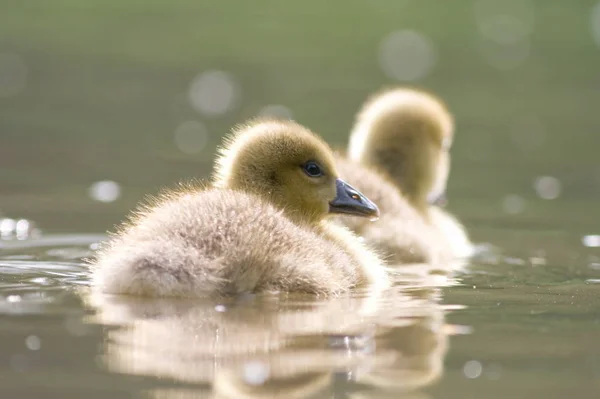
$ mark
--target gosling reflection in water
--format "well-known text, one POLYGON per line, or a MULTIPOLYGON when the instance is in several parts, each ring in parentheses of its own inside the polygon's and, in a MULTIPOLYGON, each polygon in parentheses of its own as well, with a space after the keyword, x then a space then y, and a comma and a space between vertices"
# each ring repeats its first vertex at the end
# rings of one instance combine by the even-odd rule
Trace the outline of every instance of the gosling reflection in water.
POLYGON ((189 301, 160 299, 146 300, 93 294, 85 298, 97 311, 93 321, 118 326, 107 330, 103 353, 106 367, 112 372, 159 378, 173 383, 173 387, 153 387, 150 396, 158 398, 294 398, 327 397, 375 398, 394 397, 411 398, 424 397, 417 390, 432 383, 440 376, 447 345, 443 310, 438 303, 439 288, 392 289, 374 294, 365 292, 323 301, 300 295, 263 294, 217 302, 208 299, 189 301))

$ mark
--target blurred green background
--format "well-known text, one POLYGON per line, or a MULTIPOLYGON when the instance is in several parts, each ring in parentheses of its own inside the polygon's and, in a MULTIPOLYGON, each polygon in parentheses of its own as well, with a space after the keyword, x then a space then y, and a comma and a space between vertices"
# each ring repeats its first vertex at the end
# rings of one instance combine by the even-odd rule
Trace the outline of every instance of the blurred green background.
POLYGON ((47 231, 94 232, 111 228, 144 195, 186 177, 208 175, 215 148, 232 125, 262 112, 289 115, 323 135, 334 146, 344 146, 356 111, 368 94, 384 86, 403 84, 426 88, 442 96, 456 116, 457 130, 449 190, 450 208, 474 228, 564 229, 585 233, 597 226, 600 194, 599 117, 596 107, 600 100, 600 7, 596 1, 537 0, 351 0, 286 2, 273 0, 163 1, 3 0, 0 10, 0 211, 7 216, 31 218, 47 231))

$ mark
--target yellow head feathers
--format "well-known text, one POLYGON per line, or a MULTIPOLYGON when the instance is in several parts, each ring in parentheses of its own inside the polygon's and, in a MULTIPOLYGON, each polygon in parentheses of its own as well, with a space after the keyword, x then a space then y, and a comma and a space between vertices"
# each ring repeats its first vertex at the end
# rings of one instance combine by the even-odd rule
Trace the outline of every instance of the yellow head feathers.
POLYGON ((262 197, 284 210, 289 216, 298 221, 314 222, 323 218, 329 213, 349 213, 364 216, 375 216, 377 207, 354 189, 339 179, 332 152, 323 140, 306 128, 294 122, 274 120, 257 120, 248 124, 239 126, 230 137, 226 138, 216 163, 213 178, 215 187, 243 190, 262 197))

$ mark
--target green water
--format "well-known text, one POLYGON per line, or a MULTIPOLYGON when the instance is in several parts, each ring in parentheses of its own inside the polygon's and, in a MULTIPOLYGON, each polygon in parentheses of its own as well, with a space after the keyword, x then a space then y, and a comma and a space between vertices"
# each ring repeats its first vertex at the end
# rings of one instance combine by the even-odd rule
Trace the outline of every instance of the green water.
POLYGON ((0 243, 0 397, 152 397, 169 398, 215 397, 278 397, 392 398, 595 398, 600 390, 600 238, 600 178, 598 120, 600 53, 600 11, 594 11, 595 1, 364 1, 300 2, 108 1, 92 3, 58 0, 52 2, 7 0, 0 7, 0 217, 31 219, 42 230, 41 236, 19 239, 6 232, 0 243), (329 301, 285 296, 247 297, 221 303, 143 302, 91 297, 87 294, 88 274, 82 260, 142 196, 184 177, 208 175, 216 146, 230 126, 258 113, 265 105, 280 104, 290 109, 295 119, 323 135, 333 145, 344 146, 356 110, 369 93, 395 81, 383 72, 380 50, 389 33, 410 29, 433 44, 410 49, 398 62, 430 60, 415 70, 428 72, 412 83, 433 90, 445 99, 456 116, 457 131, 449 189, 449 209, 462 219, 474 240, 486 247, 463 271, 446 278, 402 278, 390 293, 364 293, 329 301), (225 72, 232 80, 236 101, 221 115, 200 112, 189 104, 189 89, 196 76, 209 70, 225 72), (177 147, 178 130, 186 120, 202 123, 204 146, 191 155, 177 147), (120 191, 108 203, 95 200, 89 191, 94 182, 114 180, 120 191))

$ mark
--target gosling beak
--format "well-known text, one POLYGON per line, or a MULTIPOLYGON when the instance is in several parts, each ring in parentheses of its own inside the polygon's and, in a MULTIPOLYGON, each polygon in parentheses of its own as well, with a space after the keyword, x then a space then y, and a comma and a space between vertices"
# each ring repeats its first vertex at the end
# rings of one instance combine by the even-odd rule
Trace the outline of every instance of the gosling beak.
POLYGON ((329 213, 336 214, 345 214, 371 218, 373 221, 379 217, 379 210, 377 206, 365 196, 346 182, 338 178, 336 181, 336 196, 329 204, 329 213))
POLYGON ((430 205, 432 205, 440 207, 444 207, 446 206, 448 202, 445 192, 443 192, 435 196, 430 196, 429 201, 430 205))

